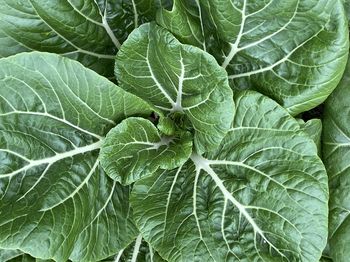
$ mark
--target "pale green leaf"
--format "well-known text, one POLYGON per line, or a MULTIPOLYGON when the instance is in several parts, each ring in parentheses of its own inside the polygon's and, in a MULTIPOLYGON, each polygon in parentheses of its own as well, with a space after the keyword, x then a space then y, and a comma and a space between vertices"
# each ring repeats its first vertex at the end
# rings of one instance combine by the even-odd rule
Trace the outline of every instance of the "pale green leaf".
POLYGON ((129 118, 123 121, 109 132, 105 140, 100 153, 100 159, 102 167, 111 178, 125 185, 128 185, 142 178, 155 172, 158 168, 170 170, 180 166, 188 160, 192 152, 192 138, 190 134, 184 134, 180 136, 161 136, 153 123, 148 120, 141 118, 129 118))
POLYGON ((235 97, 236 111, 232 127, 217 150, 201 156, 193 153, 191 160, 176 170, 159 172, 135 183, 131 197, 131 202, 137 224, 145 239, 168 261, 195 261, 199 258, 203 261, 218 261, 319 262, 327 241, 328 196, 327 177, 325 169, 317 154, 316 146, 310 138, 301 130, 297 121, 275 102, 255 92, 239 92, 235 97))
POLYGON ((123 248, 133 240, 137 233, 132 221, 129 203, 129 187, 124 187, 108 178, 99 164, 98 155, 104 137, 109 130, 128 116, 148 116, 152 111, 145 102, 121 89, 94 72, 85 68, 79 63, 57 55, 33 52, 21 54, 0 60, 0 230, 0 248, 11 249, 19 249, 35 257, 65 261, 69 258, 74 261, 95 261, 108 257, 123 248))
POLYGON ((181 44, 176 38, 163 28, 152 23, 143 25, 133 32, 123 46, 117 56, 115 72, 121 87, 148 101, 167 114, 174 117, 183 114, 191 123, 195 131, 194 136, 194 145, 197 151, 201 152, 214 149, 220 142, 228 130, 232 120, 233 108, 232 92, 228 85, 226 72, 218 65, 213 57, 196 47, 181 44))

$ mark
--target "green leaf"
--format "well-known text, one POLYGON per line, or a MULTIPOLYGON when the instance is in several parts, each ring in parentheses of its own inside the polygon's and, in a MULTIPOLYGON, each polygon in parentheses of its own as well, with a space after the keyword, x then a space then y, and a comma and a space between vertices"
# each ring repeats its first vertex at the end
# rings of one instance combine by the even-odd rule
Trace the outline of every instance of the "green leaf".
POLYGON ((83 67, 80 63, 56 55, 33 52, 21 54, 0 60, 0 230, 0 247, 7 249, 19 249, 35 257, 65 261, 69 258, 74 261, 96 261, 107 257, 123 248, 133 240, 137 233, 131 218, 129 202, 129 187, 124 187, 108 178, 99 164, 98 153, 105 135, 114 126, 128 116, 147 116, 151 114, 151 110, 145 102, 121 89, 94 72, 83 67))
POLYGON ((227 71, 229 76, 231 86, 235 89, 254 89, 272 98, 294 115, 307 111, 322 103, 334 89, 338 83, 345 67, 349 47, 347 20, 341 2, 337 0, 291 0, 282 2, 278 0, 262 1, 207 0, 197 1, 191 5, 191 11, 184 15, 185 9, 175 8, 181 3, 186 3, 182 0, 175 0, 173 13, 164 11, 166 18, 159 17, 157 21, 180 38, 184 43, 195 44, 192 38, 204 44, 211 38, 219 37, 220 41, 214 48, 205 49, 213 54, 227 71), (208 34, 204 39, 202 31, 208 34), (197 9, 193 11, 195 4, 197 9))
POLYGON ((168 115, 183 115, 191 122, 194 129, 194 144, 197 151, 202 152, 214 149, 220 142, 229 128, 232 120, 233 108, 232 92, 228 85, 226 72, 216 63, 215 59, 198 48, 180 43, 172 34, 152 23, 143 25, 133 32, 124 44, 117 56, 115 72, 122 88, 148 101, 168 115))
POLYGON ((19 250, 6 250, 0 249, 0 261, 3 262, 12 262, 18 260, 17 258, 23 256, 23 252, 22 252, 19 250))
POLYGON ((201 7, 198 0, 173 0, 173 6, 171 10, 165 8, 158 11, 157 16, 157 22, 162 26, 172 32, 180 41, 184 43, 193 45, 203 49, 205 51, 207 51, 207 42, 209 41, 210 33, 208 29, 211 25, 209 23, 205 23, 205 18, 203 15, 201 7))
POLYGON ((116 181, 120 182, 124 185, 128 185, 142 178, 155 172, 158 168, 170 170, 180 166, 188 160, 192 152, 192 139, 191 135, 186 134, 179 136, 165 136, 161 137, 156 127, 148 120, 141 118, 128 118, 115 127, 108 133, 101 150, 100 155, 101 165, 109 176, 116 181))
POLYGON ((23 52, 35 50, 57 53, 78 60, 86 66, 106 76, 113 77, 113 69, 114 57, 121 44, 132 30, 145 21, 151 21, 155 16, 157 5, 155 0, 135 0, 131 1, 119 0, 69 0, 65 1, 57 0, 24 0, 20 1, 6 0, 0 0, 0 58, 23 52))
POLYGON ((319 261, 327 241, 328 196, 327 177, 324 167, 318 156, 315 144, 300 128, 298 122, 275 102, 255 92, 241 92, 235 95, 236 111, 232 127, 217 150, 201 156, 193 153, 191 160, 176 170, 159 172, 135 183, 131 196, 131 202, 134 212, 134 218, 145 239, 168 261, 194 261, 199 257, 204 261, 275 261, 314 262, 319 261))
POLYGON ((350 171, 349 167, 350 145, 350 125, 349 116, 350 104, 349 100, 350 92, 349 88, 350 78, 350 61, 348 61, 347 67, 343 78, 340 84, 327 101, 325 107, 324 119, 323 123, 324 127, 323 138, 323 158, 329 177, 330 199, 329 203, 330 211, 329 217, 330 221, 329 226, 329 232, 330 254, 335 262, 347 262, 350 256, 350 249, 348 248, 350 243, 350 197, 349 193, 350 187, 350 171))
POLYGON ((143 240, 141 235, 139 235, 136 240, 125 249, 120 251, 119 253, 109 259, 104 260, 103 262, 131 262, 129 261, 136 262, 166 262, 159 255, 148 243, 143 240))
POLYGON ((301 123, 300 125, 304 132, 309 135, 309 136, 314 142, 317 146, 319 154, 320 156, 321 154, 321 145, 322 127, 322 121, 319 119, 312 119, 304 123, 301 123))
POLYGON ((343 4, 344 4, 344 8, 346 12, 348 20, 350 20, 350 1, 348 0, 342 0, 343 4))

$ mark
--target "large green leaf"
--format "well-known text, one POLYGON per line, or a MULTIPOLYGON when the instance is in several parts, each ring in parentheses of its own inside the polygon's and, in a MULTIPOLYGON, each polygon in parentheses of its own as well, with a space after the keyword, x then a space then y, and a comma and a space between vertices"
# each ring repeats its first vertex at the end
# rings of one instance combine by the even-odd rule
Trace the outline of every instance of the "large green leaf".
POLYGON ((129 185, 143 177, 153 173, 159 168, 170 170, 180 166, 188 160, 192 151, 192 139, 191 135, 171 136, 161 136, 152 122, 142 118, 128 118, 115 127, 108 133, 101 150, 100 156, 101 164, 108 175, 115 180, 125 185, 129 185))
POLYGON ((113 76, 113 66, 115 53, 131 31, 143 22, 153 20, 158 4, 157 0, 83 0, 23 0, 19 1, 7 0, 0 0, 0 57, 8 56, 20 52, 35 50, 53 52, 74 58, 101 74, 108 76, 113 76))
POLYGON ((163 28, 152 23, 143 25, 133 32, 118 53, 116 63, 116 75, 122 88, 133 93, 150 102, 165 113, 171 115, 184 114, 192 124, 195 131, 194 138, 194 145, 199 152, 211 150, 219 144, 229 128, 232 120, 233 108, 232 92, 228 85, 226 72, 218 65, 213 57, 196 47, 180 44, 176 38, 163 28))
POLYGON ((269 96, 286 108, 291 114, 295 115, 308 110, 323 102, 336 86, 340 79, 345 66, 348 50, 348 37, 347 20, 340 0, 293 0, 287 1, 273 0, 267 1, 255 0, 251 1, 245 0, 191 0, 192 5, 183 0, 176 0, 172 12, 162 11, 158 17, 158 22, 164 26, 186 43, 198 45, 202 40, 202 46, 207 46, 209 38, 215 39, 219 36, 221 48, 207 48, 217 59, 228 72, 231 86, 237 89, 253 88, 269 96), (184 9, 175 8, 180 4, 189 6, 190 11, 184 14, 184 9), (213 26, 216 30, 210 37, 202 32, 212 32, 213 26), (193 11, 194 6, 197 6, 197 11, 193 11), (211 21, 211 26, 206 28, 211 21))
POLYGON ((159 172, 135 183, 131 197, 135 220, 146 241, 152 244, 162 257, 170 261, 195 261, 199 258, 203 261, 265 261, 314 262, 319 261, 327 241, 328 195, 327 177, 325 169, 317 154, 317 149, 314 143, 300 128, 298 123, 283 109, 275 102, 257 93, 249 92, 241 92, 235 95, 236 111, 232 127, 217 150, 202 156, 193 153, 190 161, 176 170, 159 172))
POLYGON ((129 188, 123 187, 106 176, 99 164, 98 153, 104 137, 111 128, 128 116, 136 115, 147 116, 152 112, 145 102, 121 89, 94 72, 85 68, 77 62, 57 55, 33 52, 21 54, 0 60, 0 230, 0 248, 19 249, 36 257, 43 258, 52 258, 58 261, 65 261, 69 258, 74 261, 95 261, 110 256, 130 243, 137 233, 132 221, 128 200, 129 188))
POLYGON ((326 102, 324 120, 323 145, 323 158, 328 172, 330 192, 330 199, 329 203, 330 209, 329 237, 330 241, 330 253, 335 262, 345 262, 349 261, 350 253, 350 197, 349 193, 350 187, 350 168, 349 164, 350 154, 350 123, 349 119, 350 105, 349 96, 350 98, 350 62, 349 60, 345 74, 340 84, 335 91, 326 102))

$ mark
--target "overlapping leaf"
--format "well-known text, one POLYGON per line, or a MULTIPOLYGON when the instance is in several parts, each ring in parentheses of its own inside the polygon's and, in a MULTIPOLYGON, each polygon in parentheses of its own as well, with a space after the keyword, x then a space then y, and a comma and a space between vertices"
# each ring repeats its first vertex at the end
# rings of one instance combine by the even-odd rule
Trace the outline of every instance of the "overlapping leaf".
POLYGON ((349 61, 344 76, 340 84, 327 101, 325 108, 323 140, 323 158, 328 172, 330 192, 330 199, 329 203, 330 209, 329 237, 330 241, 330 253, 335 262, 347 262, 350 256, 350 249, 348 248, 350 243, 350 197, 349 193, 350 187, 350 168, 349 164, 350 154, 350 123, 349 119, 350 107, 350 90, 349 86, 350 82, 350 64, 349 61))
POLYGON ((311 139, 301 130, 299 124, 288 113, 272 100, 254 92, 243 92, 235 95, 236 111, 231 129, 217 150, 202 156, 193 153, 190 161, 176 170, 160 172, 135 183, 131 198, 135 218, 143 236, 167 261, 195 261, 199 258, 204 261, 277 261, 314 262, 319 261, 327 241, 328 196, 327 177, 323 164, 317 155, 317 148, 311 139))
POLYGON ((184 42, 197 45, 200 41, 205 48, 214 39, 220 39, 214 48, 208 49, 227 70, 232 87, 238 89, 253 88, 269 96, 286 108, 293 115, 306 111, 323 102, 335 88, 341 77, 346 63, 348 48, 347 20, 340 0, 299 0, 285 1, 273 0, 267 1, 229 0, 225 1, 217 0, 195 0, 189 1, 175 0, 174 8, 172 12, 163 11, 158 19, 160 23, 171 31, 184 42), (175 7, 179 5, 190 5, 191 12, 184 13, 175 7), (205 36, 205 32, 212 32, 212 36, 205 36), (192 37, 187 36, 192 29, 192 37), (211 27, 205 28, 211 22, 211 27))
POLYGON ((122 0, 113 1, 109 0, 69 0, 65 1, 57 0, 24 0, 18 1, 0 0, 0 58, 22 52, 34 50, 58 53, 75 59, 101 74, 111 77, 113 73, 113 65, 114 57, 121 44, 132 30, 143 23, 154 19, 156 10, 159 5, 158 1, 152 0, 134 0, 130 1, 122 0))
POLYGON ((152 112, 145 102, 119 88, 112 83, 76 62, 57 55, 35 53, 23 54, 0 60, 0 233, 0 248, 19 249, 36 257, 43 258, 52 258, 58 261, 65 261, 69 258, 74 261, 97 261, 117 252, 131 242, 137 233, 132 221, 128 198, 129 188, 123 187, 106 176, 99 164, 98 154, 103 138, 110 129, 126 117, 134 115, 147 116, 152 112))
POLYGON ((306 122, 300 123, 300 125, 302 129, 305 133, 309 135, 309 137, 313 140, 316 145, 318 149, 319 155, 321 155, 321 146, 322 128, 322 121, 319 119, 312 119, 306 122))
POLYGON ((102 147, 100 155, 101 163, 104 169, 109 176, 115 180, 125 185, 129 185, 141 178, 153 173, 159 168, 170 170, 180 166, 188 160, 192 151, 192 138, 190 134, 184 134, 180 136, 161 136, 152 122, 142 118, 129 118, 123 121, 109 132, 102 147))
POLYGON ((228 130, 232 120, 233 108, 232 92, 228 85, 226 72, 218 65, 213 57, 196 47, 180 44, 176 38, 163 28, 152 23, 143 25, 133 32, 118 53, 116 63, 116 75, 120 83, 121 87, 148 101, 168 115, 184 115, 191 123, 195 131, 194 136, 194 144, 197 150, 201 152, 214 149, 220 142, 228 130))

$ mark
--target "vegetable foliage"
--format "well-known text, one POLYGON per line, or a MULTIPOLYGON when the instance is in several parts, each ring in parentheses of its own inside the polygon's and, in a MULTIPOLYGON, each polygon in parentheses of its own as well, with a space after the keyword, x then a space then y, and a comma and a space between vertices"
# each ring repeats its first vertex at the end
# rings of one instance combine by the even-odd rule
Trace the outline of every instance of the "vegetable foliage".
POLYGON ((348 25, 349 1, 331 0, 252 1, 214 0, 116 0, 51 0, 0 0, 0 261, 56 261, 60 262, 135 261, 266 261, 313 262, 324 261, 347 262, 350 252, 349 146, 350 142, 349 99, 349 38, 348 25), (304 115, 324 102, 324 111, 316 109, 320 118, 309 119, 304 115))

